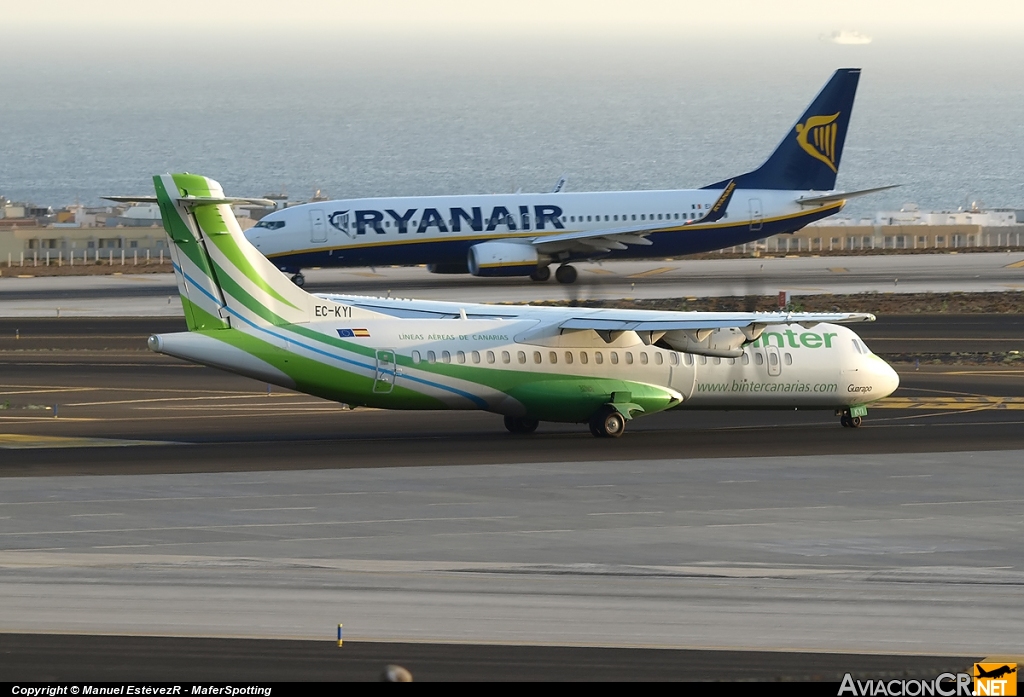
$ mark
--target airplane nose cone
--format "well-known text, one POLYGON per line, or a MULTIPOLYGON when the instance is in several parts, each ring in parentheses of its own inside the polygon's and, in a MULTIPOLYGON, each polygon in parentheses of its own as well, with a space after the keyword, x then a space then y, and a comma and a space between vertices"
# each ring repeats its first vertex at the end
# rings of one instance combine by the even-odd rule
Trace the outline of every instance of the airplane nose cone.
POLYGON ((895 392, 899 385, 900 381, 898 373, 888 364, 879 358, 873 366, 872 372, 874 373, 872 381, 876 387, 877 393, 879 398, 888 396, 895 392))

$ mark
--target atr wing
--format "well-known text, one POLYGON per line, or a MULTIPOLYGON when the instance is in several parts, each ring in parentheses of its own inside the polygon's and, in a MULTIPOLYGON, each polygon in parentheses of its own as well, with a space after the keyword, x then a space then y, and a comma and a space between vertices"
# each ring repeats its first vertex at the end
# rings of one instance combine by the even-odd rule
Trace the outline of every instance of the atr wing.
POLYGON ((661 316, 637 316, 641 311, 620 311, 608 310, 606 315, 574 316, 560 323, 559 327, 563 329, 592 329, 596 331, 651 331, 660 332, 680 330, 697 331, 701 330, 760 328, 774 325, 793 324, 810 327, 820 323, 849 323, 875 321, 875 316, 867 313, 807 313, 803 312, 753 313, 683 312, 672 313, 654 312, 644 314, 661 316))
POLYGON ((837 202, 874 193, 899 187, 900 185, 890 185, 874 188, 850 192, 838 192, 819 196, 805 197, 800 198, 796 201, 801 205, 823 205, 837 202))
POLYGON ((557 324, 562 329, 592 329, 596 331, 664 331, 756 327, 786 324, 798 324, 808 326, 820 323, 849 323, 874 321, 875 316, 867 313, 747 312, 683 312, 636 310, 607 308, 543 307, 524 305, 499 305, 332 294, 317 294, 318 297, 397 317, 414 318, 455 318, 464 315, 470 318, 515 319, 537 319, 557 324))
MULTIPOLYGON (((653 244, 645 236, 666 226, 655 227, 649 224, 642 226, 628 226, 573 232, 535 238, 531 242, 540 252, 551 253, 572 249, 601 253, 613 250, 624 250, 630 244, 648 246, 653 244)), ((735 180, 728 182, 715 203, 702 218, 686 221, 682 224, 687 226, 711 223, 719 220, 724 216, 736 187, 735 180)), ((667 228, 678 228, 678 225, 671 225, 667 228)))

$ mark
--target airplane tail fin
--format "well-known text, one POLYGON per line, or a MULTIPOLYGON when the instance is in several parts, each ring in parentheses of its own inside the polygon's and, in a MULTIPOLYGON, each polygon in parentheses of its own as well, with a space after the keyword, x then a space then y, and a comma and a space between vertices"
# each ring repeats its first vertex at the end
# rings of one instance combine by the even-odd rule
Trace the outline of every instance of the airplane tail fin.
MULTIPOLYGON (((828 191, 834 190, 861 69, 838 69, 769 158, 757 169, 734 178, 738 187, 747 189, 805 190, 828 191)), ((705 187, 705 189, 723 189, 731 178, 705 187)))
POLYGON ((220 184, 206 177, 190 174, 165 174, 153 178, 165 230, 172 241, 171 250, 174 268, 189 330, 224 329, 241 323, 259 326, 275 326, 304 323, 321 316, 351 317, 353 308, 344 305, 345 312, 334 312, 337 304, 311 296, 296 286, 246 240, 231 209, 231 204, 258 200, 225 197, 220 184))

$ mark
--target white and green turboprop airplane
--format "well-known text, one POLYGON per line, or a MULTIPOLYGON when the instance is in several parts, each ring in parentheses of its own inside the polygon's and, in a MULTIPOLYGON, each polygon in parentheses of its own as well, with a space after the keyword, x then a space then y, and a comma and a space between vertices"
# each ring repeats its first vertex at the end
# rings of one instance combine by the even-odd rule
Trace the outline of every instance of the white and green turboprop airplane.
POLYGON ((670 409, 835 409, 844 426, 859 427, 868 403, 893 393, 899 376, 842 323, 874 320, 873 315, 846 313, 720 313, 508 306, 308 294, 296 286, 246 240, 232 213, 231 204, 254 199, 226 198, 218 182, 196 174, 171 174, 154 177, 157 197, 169 236, 188 332, 151 336, 151 350, 351 405, 410 410, 483 410, 504 415, 506 429, 514 433, 532 433, 541 421, 588 423, 594 436, 620 437, 629 419, 670 409))

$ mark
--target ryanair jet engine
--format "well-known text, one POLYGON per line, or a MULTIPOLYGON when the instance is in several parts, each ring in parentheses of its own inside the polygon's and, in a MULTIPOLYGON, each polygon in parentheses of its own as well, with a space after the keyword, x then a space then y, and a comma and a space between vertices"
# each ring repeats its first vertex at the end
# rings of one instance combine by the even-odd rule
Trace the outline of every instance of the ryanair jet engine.
POLYGON ((468 265, 470 273, 476 276, 487 277, 527 276, 535 272, 538 266, 539 259, 536 249, 528 243, 493 241, 478 244, 471 247, 468 253, 468 265))

